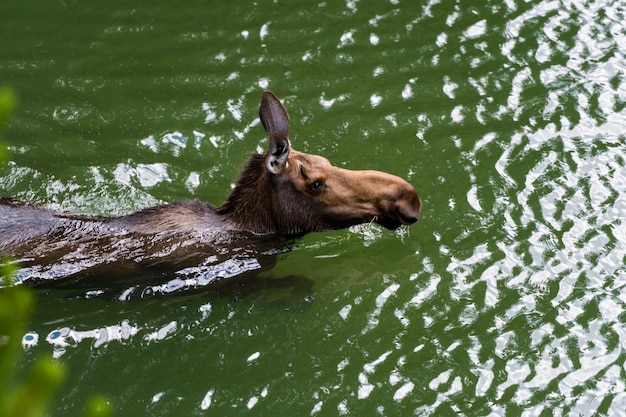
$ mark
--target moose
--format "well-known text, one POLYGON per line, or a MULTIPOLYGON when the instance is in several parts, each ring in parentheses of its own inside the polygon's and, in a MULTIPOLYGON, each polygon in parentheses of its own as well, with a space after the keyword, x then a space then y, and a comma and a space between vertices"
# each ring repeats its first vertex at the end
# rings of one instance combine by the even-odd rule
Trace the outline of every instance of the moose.
POLYGON ((219 208, 197 200, 181 201, 143 209, 121 217, 95 217, 69 214, 8 199, 0 199, 0 254, 10 256, 21 266, 18 275, 20 281, 33 286, 69 288, 94 288, 137 284, 150 277, 177 277, 174 281, 188 285, 213 285, 233 276, 250 273, 255 274, 272 266, 277 253, 285 250, 285 244, 307 233, 339 229, 362 223, 375 222, 391 230, 418 221, 422 203, 413 186, 397 176, 373 170, 353 171, 334 166, 324 157, 303 153, 291 148, 288 131, 290 119, 282 103, 271 91, 264 91, 259 110, 260 120, 269 137, 269 148, 266 153, 251 155, 227 200, 219 208))

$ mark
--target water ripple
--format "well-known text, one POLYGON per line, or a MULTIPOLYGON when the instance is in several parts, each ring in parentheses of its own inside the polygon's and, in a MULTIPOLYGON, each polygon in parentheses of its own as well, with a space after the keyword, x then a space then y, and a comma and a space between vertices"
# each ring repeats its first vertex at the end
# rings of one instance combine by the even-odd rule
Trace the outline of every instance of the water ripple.
MULTIPOLYGON (((258 89, 271 88, 284 97, 294 125, 295 148, 324 155, 349 167, 372 166, 408 177, 425 197, 423 219, 411 233, 391 234, 376 228, 356 227, 347 232, 306 237, 279 260, 276 272, 311 274, 316 290, 296 299, 262 291, 245 299, 199 298, 129 301, 116 309, 109 304, 96 315, 63 313, 59 307, 79 302, 48 295, 45 323, 23 337, 29 352, 47 343, 54 353, 84 365, 84 350, 97 350, 76 386, 93 387, 100 374, 122 359, 131 378, 112 387, 132 410, 157 415, 219 413, 342 415, 592 415, 621 415, 626 407, 626 330, 626 266, 626 35, 624 2, 607 0, 488 1, 465 6, 453 0, 432 0, 416 7, 396 0, 373 7, 356 1, 290 5, 212 4, 212 12, 198 20, 194 7, 164 10, 171 15, 161 22, 154 7, 121 8, 114 16, 123 20, 100 23, 94 37, 72 49, 59 38, 47 44, 43 35, 35 39, 61 56, 73 50, 85 60, 44 56, 32 63, 15 50, 0 66, 0 71, 21 82, 28 95, 31 79, 47 79, 49 87, 36 92, 43 104, 27 103, 28 116, 19 116, 11 132, 19 131, 24 142, 15 148, 15 161, 3 170, 2 189, 26 198, 88 213, 115 214, 167 200, 192 197, 216 189, 226 190, 247 153, 266 144, 257 116, 258 89), (38 163, 59 160, 46 175, 38 163), (210 19, 237 16, 226 24, 210 19), (83 165, 88 151, 97 161, 83 165)), ((197 284, 183 279, 171 281, 163 290, 197 284)), ((75 388, 68 402, 85 394, 75 388)), ((14 37, 4 48, 22 43, 14 37)), ((71 31, 67 39, 84 39, 71 31)))

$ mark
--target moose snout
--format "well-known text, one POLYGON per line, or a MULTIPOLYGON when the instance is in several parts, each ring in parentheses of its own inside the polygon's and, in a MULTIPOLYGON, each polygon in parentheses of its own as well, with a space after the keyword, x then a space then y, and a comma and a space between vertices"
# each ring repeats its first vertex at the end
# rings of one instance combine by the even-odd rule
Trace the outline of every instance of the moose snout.
POLYGON ((396 187, 391 188, 391 191, 384 198, 385 203, 381 204, 381 215, 378 219, 377 222, 387 228, 392 229, 396 229, 402 225, 408 226, 416 223, 419 219, 422 203, 414 187, 404 180, 397 178, 396 187))
POLYGON ((393 210, 399 222, 404 225, 410 225, 416 223, 419 219, 421 208, 421 200, 412 186, 402 199, 396 200, 394 209, 393 210))
POLYGON ((419 219, 420 212, 419 208, 413 207, 405 207, 397 206, 395 212, 397 217, 400 222, 404 225, 410 225, 416 223, 419 219))

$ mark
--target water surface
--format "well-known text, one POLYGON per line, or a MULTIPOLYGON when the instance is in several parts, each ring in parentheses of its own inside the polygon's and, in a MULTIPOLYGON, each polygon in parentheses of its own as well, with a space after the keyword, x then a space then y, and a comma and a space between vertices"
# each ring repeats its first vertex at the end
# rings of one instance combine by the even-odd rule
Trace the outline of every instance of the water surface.
POLYGON ((268 144, 256 116, 261 92, 268 87, 284 100, 292 120, 292 144, 297 150, 324 155, 340 167, 380 169, 407 178, 424 198, 421 222, 394 233, 372 225, 303 237, 265 278, 300 277, 243 295, 184 294, 127 301, 55 291, 38 291, 38 309, 25 339, 26 367, 39 354, 60 357, 71 374, 52 407, 53 414, 76 415, 89 395, 97 391, 110 397, 118 415, 623 415, 626 405, 625 349, 626 173, 625 163, 626 99, 626 10, 620 1, 488 1, 480 4, 433 0, 428 2, 388 1, 374 6, 357 1, 294 4, 268 1, 228 3, 109 2, 93 5, 64 2, 9 1, 0 31, 0 80, 17 90, 21 103, 6 132, 12 153, 11 162, 0 169, 0 193, 80 213, 116 215, 155 203, 194 198, 221 204, 247 155, 268 144))

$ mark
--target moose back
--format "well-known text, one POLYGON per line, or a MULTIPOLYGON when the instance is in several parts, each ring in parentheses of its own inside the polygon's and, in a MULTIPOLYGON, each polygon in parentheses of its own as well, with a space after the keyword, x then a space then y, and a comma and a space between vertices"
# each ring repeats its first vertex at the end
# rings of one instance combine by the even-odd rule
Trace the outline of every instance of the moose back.
POLYGON ((120 217, 95 217, 71 215, 7 199, 0 199, 0 254, 12 256, 20 265, 19 280, 34 286, 95 288, 138 283, 148 279, 177 277, 175 281, 189 286, 218 284, 225 279, 246 274, 255 273, 273 266, 275 255, 282 250, 290 239, 307 233, 338 229, 366 222, 375 222, 389 229, 415 223, 420 215, 421 202, 413 186, 403 179, 390 174, 371 170, 355 171, 335 167, 324 157, 302 153, 291 148, 288 129, 289 117, 281 102, 272 92, 266 90, 262 96, 259 113, 262 124, 269 137, 269 148, 265 154, 251 155, 228 199, 219 208, 196 200, 176 202, 148 208, 120 217))

